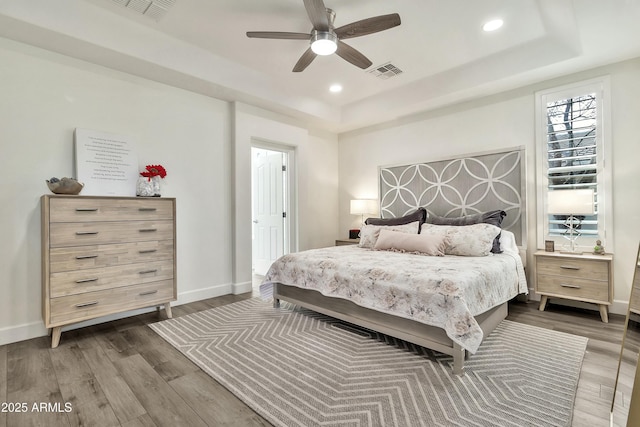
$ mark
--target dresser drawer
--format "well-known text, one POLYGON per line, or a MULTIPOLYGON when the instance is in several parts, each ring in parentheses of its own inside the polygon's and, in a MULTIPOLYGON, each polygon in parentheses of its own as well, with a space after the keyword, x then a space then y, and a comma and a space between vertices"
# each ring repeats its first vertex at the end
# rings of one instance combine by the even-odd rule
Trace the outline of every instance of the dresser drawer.
POLYGON ((609 269, 607 261, 595 261, 592 259, 585 259, 554 257, 537 257, 537 274, 542 275, 558 275, 563 277, 578 278, 582 278, 606 281, 609 279, 609 269))
POLYGON ((173 199, 168 199, 128 198, 124 199, 108 198, 74 197, 70 198, 62 197, 51 197, 50 202, 49 222, 88 222, 111 221, 172 219, 174 215, 173 199))
POLYGON ((150 262, 83 270, 52 273, 50 277, 50 293, 49 297, 53 298, 63 296, 89 292, 105 289, 121 287, 136 284, 169 279, 173 279, 173 259, 150 262))
POLYGON ((609 286, 608 282, 571 277, 563 277, 555 275, 545 275, 538 272, 537 279, 537 292, 556 295, 565 298, 574 298, 572 299, 595 301, 604 303, 608 303, 609 299, 609 286))
POLYGON ((60 247, 106 244, 161 240, 172 240, 174 232, 172 220, 159 220, 155 221, 102 222, 68 223, 51 223, 49 236, 51 248, 60 247))
POLYGON ((175 299, 172 280, 163 281, 124 287, 50 299, 50 316, 47 327, 51 327, 85 320, 118 312, 146 307, 156 304, 164 303, 175 299))
POLYGON ((97 245, 70 247, 63 247, 51 249, 49 256, 50 268, 51 273, 75 270, 84 270, 94 268, 153 261, 173 259, 174 253, 174 240, 163 240, 161 241, 153 241, 105 245, 97 245))

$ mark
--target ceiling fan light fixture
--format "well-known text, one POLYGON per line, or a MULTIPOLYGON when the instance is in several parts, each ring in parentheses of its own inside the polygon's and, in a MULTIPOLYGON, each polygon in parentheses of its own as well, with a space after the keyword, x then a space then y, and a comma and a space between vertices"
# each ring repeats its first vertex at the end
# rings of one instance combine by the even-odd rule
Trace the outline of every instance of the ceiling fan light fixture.
POLYGON ((318 55, 330 55, 334 53, 337 49, 337 43, 338 39, 335 33, 329 32, 321 32, 313 30, 311 37, 311 48, 314 53, 318 55))

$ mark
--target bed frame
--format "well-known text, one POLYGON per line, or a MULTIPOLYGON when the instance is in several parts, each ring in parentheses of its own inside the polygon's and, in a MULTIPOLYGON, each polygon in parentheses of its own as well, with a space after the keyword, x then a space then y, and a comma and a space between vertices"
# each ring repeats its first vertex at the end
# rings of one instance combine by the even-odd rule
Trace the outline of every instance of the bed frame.
MULTIPOLYGON (((419 207, 425 207, 428 213, 446 217, 454 217, 488 211, 500 208, 508 213, 501 227, 513 232, 519 247, 526 248, 526 216, 525 155, 524 146, 504 150, 480 153, 449 159, 405 165, 385 166, 379 168, 380 215, 385 218, 403 216, 419 207)), ((273 283, 274 307, 279 307, 279 299, 285 300, 323 314, 449 355, 453 356, 453 372, 458 375, 463 374, 466 351, 447 336, 443 329, 361 307, 345 299, 324 296, 318 291, 273 283)), ((486 338, 507 315, 507 301, 475 317, 486 338)), ((526 254, 521 251, 521 256, 525 264, 526 254)))
MULTIPOLYGON (((446 334, 443 329, 359 306, 352 302, 344 299, 324 296, 319 291, 274 283, 273 288, 274 307, 279 308, 281 299, 320 313, 418 345, 449 355, 453 356, 453 374, 460 375, 464 374, 464 363, 467 352, 458 344, 454 343, 446 334)), ((475 317, 483 331, 485 337, 489 335, 507 315, 507 301, 480 315, 475 317)))

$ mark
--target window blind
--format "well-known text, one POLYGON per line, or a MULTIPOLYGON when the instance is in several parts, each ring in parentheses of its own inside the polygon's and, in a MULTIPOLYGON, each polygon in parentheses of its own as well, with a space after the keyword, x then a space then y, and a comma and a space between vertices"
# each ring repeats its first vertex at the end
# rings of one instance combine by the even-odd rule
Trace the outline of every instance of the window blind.
MULTIPOLYGON (((588 216, 577 217, 574 225, 578 226, 581 234, 594 236, 598 234, 597 194, 597 177, 598 165, 597 148, 598 127, 596 93, 589 93, 580 96, 557 100, 547 103, 546 109, 547 127, 547 134, 546 138, 548 191, 567 189, 591 188, 595 191, 596 205, 596 214, 588 216)), ((568 217, 564 215, 548 215, 549 235, 561 235, 566 232, 568 217)))

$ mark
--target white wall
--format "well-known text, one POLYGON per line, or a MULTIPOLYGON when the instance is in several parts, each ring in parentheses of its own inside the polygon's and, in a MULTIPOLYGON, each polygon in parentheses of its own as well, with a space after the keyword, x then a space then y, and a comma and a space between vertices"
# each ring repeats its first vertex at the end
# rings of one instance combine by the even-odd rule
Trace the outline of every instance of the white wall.
POLYGON ((251 288, 251 168, 250 149, 253 141, 267 142, 292 148, 295 152, 295 170, 297 185, 294 191, 299 211, 295 212, 297 219, 297 246, 292 251, 332 245, 337 235, 338 211, 338 148, 336 136, 316 131, 311 133, 306 129, 277 114, 243 104, 234 104, 234 223, 234 250, 235 256, 234 273, 235 293, 245 292, 251 288))
MULTIPOLYGON (((239 291, 233 279, 237 276, 243 281, 251 276, 251 241, 247 250, 234 252, 234 248, 246 248, 246 239, 234 246, 234 158, 239 155, 234 151, 235 107, 227 102, 150 81, 0 38, 0 168, 2 179, 0 201, 0 345, 46 334, 41 318, 40 235, 40 195, 49 193, 45 180, 51 177, 73 176, 73 131, 77 127, 128 135, 136 139, 140 170, 147 164, 158 163, 166 167, 168 174, 163 181, 163 196, 177 198, 177 248, 178 304, 239 291), (237 275, 233 272, 234 265, 247 267, 237 275)), ((309 202, 305 192, 300 195, 301 205, 300 248, 329 244, 337 225, 337 138, 331 135, 309 136, 307 129, 302 129, 306 139, 296 139, 301 192, 316 188, 318 197, 309 202), (324 215, 312 219, 314 204, 323 205, 324 215), (319 178, 325 170, 331 179, 319 178)), ((278 124, 278 118, 270 118, 265 127, 280 129, 277 140, 288 141, 300 132, 296 126, 278 124)))
MULTIPOLYGON (((640 157, 640 58, 553 80, 461 104, 405 118, 396 122, 340 135, 340 230, 356 225, 359 221, 348 214, 349 199, 377 194, 377 166, 452 158, 461 154, 475 153, 525 145, 527 160, 528 239, 529 266, 533 266, 531 255, 536 247, 536 228, 534 104, 536 91, 603 75, 611 75, 613 154, 613 202, 615 247, 606 249, 614 254, 614 297, 617 302, 611 310, 615 312, 626 310, 621 303, 628 300, 635 256, 640 238, 640 188, 638 177, 638 164, 640 157)), ((533 280, 528 284, 533 288, 533 280)))

